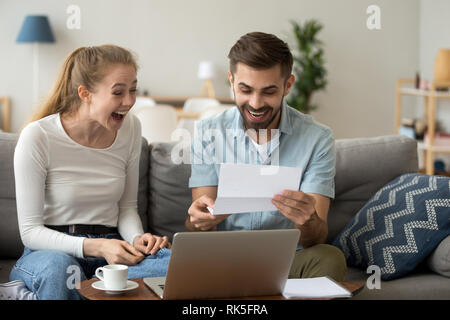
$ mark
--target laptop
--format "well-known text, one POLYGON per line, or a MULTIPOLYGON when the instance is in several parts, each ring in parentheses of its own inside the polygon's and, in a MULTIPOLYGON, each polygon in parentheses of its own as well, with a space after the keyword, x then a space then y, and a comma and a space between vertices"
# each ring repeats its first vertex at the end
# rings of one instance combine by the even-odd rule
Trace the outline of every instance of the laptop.
POLYGON ((166 277, 143 278, 144 283, 163 299, 193 299, 280 295, 285 285, 296 250, 301 232, 297 229, 281 229, 279 230, 223 231, 197 232, 181 232, 174 235, 170 260, 166 277))

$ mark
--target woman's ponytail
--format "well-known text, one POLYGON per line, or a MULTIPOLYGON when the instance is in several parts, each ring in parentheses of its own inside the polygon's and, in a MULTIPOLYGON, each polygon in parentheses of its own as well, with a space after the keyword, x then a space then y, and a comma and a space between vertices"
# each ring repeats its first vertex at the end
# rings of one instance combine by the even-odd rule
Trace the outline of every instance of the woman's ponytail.
POLYGON ((50 92, 49 96, 41 108, 34 113, 29 122, 38 120, 52 114, 61 112, 77 100, 78 94, 72 91, 72 72, 75 62, 76 57, 80 51, 84 50, 84 46, 72 52, 66 59, 63 64, 62 69, 53 88, 50 92))

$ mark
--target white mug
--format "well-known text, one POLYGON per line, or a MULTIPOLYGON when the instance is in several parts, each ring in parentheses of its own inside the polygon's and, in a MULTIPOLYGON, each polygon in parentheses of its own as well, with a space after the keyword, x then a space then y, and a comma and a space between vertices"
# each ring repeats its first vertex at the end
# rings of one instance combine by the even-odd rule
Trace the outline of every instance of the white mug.
POLYGON ((114 264, 112 265, 105 265, 107 266, 97 268, 95 272, 96 277, 103 281, 106 289, 124 289, 127 287, 128 271, 128 266, 119 264, 114 264))

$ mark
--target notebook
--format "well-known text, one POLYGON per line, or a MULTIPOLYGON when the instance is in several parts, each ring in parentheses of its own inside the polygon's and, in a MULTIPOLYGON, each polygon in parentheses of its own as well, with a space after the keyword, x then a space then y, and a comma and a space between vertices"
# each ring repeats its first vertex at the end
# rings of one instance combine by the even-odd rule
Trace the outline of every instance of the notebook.
POLYGON ((352 293, 331 279, 327 277, 317 277, 315 278, 288 279, 282 294, 287 298, 338 298, 351 297, 352 293))

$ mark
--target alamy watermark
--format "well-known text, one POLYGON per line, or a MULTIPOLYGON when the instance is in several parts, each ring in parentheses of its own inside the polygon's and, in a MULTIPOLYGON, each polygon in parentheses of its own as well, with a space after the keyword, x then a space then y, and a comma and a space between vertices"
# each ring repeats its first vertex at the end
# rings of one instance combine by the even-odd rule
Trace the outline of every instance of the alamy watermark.
POLYGON ((367 7, 366 12, 369 15, 366 21, 366 25, 369 30, 380 30, 381 28, 381 10, 379 6, 377 5, 371 5, 367 7))
POLYGON ((174 130, 171 136, 172 141, 177 142, 173 147, 171 151, 171 161, 175 164, 203 164, 208 165, 226 163, 242 163, 244 159, 249 159, 252 142, 249 140, 258 135, 258 144, 263 147, 257 151, 262 158, 265 159, 265 163, 269 163, 272 168, 268 168, 262 173, 265 175, 276 174, 279 163, 279 148, 275 147, 270 148, 270 145, 278 146, 280 133, 278 129, 271 129, 270 132, 271 139, 269 139, 269 133, 267 129, 262 129, 258 130, 252 129, 245 130, 239 129, 226 129, 225 131, 217 129, 208 129, 196 131, 197 136, 193 138, 188 130, 181 128, 174 130))
POLYGON ((77 5, 69 5, 66 10, 66 13, 69 14, 66 21, 66 27, 70 30, 81 29, 81 10, 79 6, 77 5))
POLYGON ((71 265, 67 267, 66 273, 69 274, 66 283, 67 288, 71 290, 74 289, 80 289, 81 275, 81 271, 79 266, 77 265, 71 265))
POLYGON ((367 278, 366 283, 366 287, 371 290, 374 289, 381 289, 381 270, 379 266, 375 265, 369 265, 367 269, 366 273, 371 275, 367 278))

